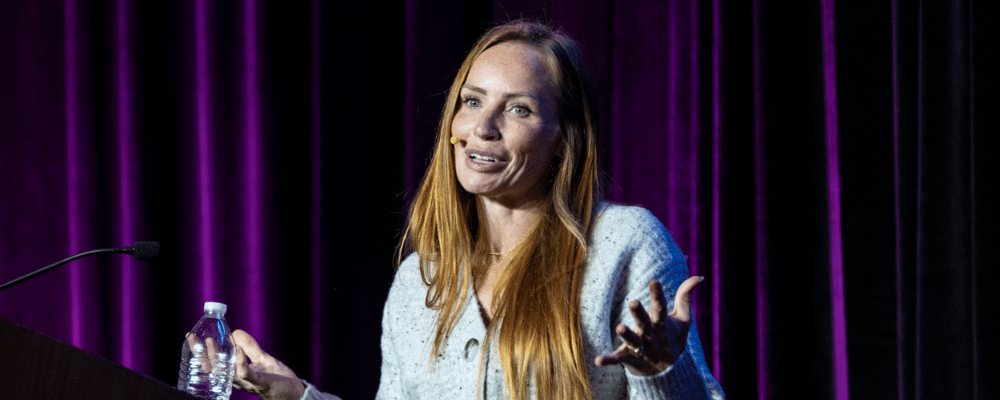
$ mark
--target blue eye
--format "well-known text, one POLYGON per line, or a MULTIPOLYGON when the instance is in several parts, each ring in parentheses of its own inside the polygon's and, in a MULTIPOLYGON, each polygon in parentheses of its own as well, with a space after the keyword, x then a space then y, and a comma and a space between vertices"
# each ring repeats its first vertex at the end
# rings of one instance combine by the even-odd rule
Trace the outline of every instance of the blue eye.
POLYGON ((481 105, 478 99, 477 99, 473 97, 468 97, 463 100, 463 104, 466 106, 471 107, 478 107, 481 105))
POLYGON ((516 105, 512 107, 510 111, 515 115, 520 116, 526 116, 531 113, 531 110, 526 107, 518 105, 516 105))

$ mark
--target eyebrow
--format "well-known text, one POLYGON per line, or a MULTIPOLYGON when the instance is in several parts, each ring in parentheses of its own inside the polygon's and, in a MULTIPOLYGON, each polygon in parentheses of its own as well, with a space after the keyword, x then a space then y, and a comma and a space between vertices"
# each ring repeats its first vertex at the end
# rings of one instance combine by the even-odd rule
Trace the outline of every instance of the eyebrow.
MULTIPOLYGON (((528 92, 514 92, 512 93, 508 93, 503 96, 504 99, 519 97, 526 97, 534 99, 538 102, 538 98, 534 95, 528 92)), ((462 88, 484 95, 488 95, 488 93, 485 89, 467 84, 463 84, 462 88)))

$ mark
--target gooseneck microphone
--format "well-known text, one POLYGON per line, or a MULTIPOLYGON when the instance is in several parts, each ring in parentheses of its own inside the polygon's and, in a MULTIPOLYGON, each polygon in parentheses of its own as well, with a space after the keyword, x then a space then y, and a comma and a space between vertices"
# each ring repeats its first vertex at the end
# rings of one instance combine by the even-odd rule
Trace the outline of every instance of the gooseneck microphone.
POLYGON ((71 261, 94 254, 107 253, 122 253, 132 255, 135 259, 144 260, 154 258, 158 256, 160 249, 160 242, 138 241, 129 247, 92 250, 75 255, 35 271, 6 283, 0 286, 0 290, 3 290, 56 268, 71 261))

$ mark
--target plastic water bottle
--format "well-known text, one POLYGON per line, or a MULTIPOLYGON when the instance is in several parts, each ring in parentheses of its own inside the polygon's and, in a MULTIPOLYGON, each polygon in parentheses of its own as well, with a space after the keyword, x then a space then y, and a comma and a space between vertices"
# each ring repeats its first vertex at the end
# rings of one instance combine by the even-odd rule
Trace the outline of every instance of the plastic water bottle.
POLYGON ((182 354, 177 388, 202 399, 228 400, 232 390, 232 382, 235 370, 235 346, 233 345, 229 327, 224 317, 227 307, 224 303, 206 302, 204 306, 205 315, 201 318, 187 336, 182 346, 182 354))

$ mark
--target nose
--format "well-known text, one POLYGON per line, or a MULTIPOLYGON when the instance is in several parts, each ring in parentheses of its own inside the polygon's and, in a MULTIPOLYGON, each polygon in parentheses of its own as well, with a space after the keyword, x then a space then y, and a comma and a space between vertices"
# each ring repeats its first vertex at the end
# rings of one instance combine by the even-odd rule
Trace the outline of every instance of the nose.
POLYGON ((497 140, 501 137, 500 132, 501 116, 501 112, 484 112, 479 115, 473 130, 473 134, 482 140, 489 141, 497 140))

